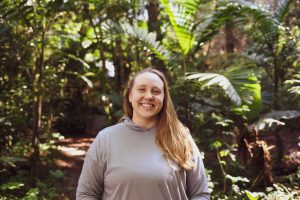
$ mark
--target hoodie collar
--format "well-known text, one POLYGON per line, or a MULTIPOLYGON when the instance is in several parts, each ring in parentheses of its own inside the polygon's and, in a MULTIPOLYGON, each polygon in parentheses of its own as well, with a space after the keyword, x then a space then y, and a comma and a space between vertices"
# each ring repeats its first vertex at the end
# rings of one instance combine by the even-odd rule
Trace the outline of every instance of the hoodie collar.
POLYGON ((127 116, 126 115, 122 117, 120 121, 124 123, 124 124, 128 126, 134 130, 141 132, 147 132, 155 129, 156 128, 156 124, 155 123, 152 127, 148 128, 141 127, 133 123, 131 119, 127 116))

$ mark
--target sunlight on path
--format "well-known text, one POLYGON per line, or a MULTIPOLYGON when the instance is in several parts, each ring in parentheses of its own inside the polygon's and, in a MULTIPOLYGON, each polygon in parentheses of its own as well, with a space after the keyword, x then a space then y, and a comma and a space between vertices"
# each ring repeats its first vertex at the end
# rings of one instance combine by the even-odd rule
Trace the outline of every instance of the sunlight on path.
POLYGON ((84 150, 80 150, 77 148, 71 147, 59 146, 58 149, 59 150, 69 155, 70 156, 78 156, 85 155, 86 151, 84 150))
POLYGON ((81 170, 86 153, 86 152, 93 141, 95 137, 85 137, 83 134, 81 137, 77 136, 78 137, 70 137, 57 141, 56 143, 58 146, 57 151, 58 149, 58 154, 54 160, 55 165, 64 172, 65 176, 63 181, 57 184, 58 191, 60 190, 64 197, 58 200, 71 200, 75 199, 76 189, 81 170))

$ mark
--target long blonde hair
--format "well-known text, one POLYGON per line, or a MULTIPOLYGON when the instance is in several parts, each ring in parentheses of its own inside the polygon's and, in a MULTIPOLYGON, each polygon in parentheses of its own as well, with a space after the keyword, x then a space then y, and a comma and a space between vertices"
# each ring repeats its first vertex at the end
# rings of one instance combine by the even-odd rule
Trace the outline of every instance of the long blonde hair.
POLYGON ((190 170, 194 168, 195 164, 192 160, 193 150, 192 145, 190 139, 191 139, 189 131, 179 120, 176 113, 174 106, 169 93, 168 84, 166 79, 163 73, 155 69, 151 68, 145 68, 136 74, 131 80, 128 84, 124 94, 124 99, 123 108, 125 113, 128 117, 132 119, 133 113, 133 108, 129 100, 129 95, 133 87, 135 79, 140 74, 148 72, 156 75, 163 81, 164 85, 164 97, 163 104, 162 108, 157 117, 156 139, 156 143, 160 146, 167 160, 171 160, 176 162, 180 167, 186 170, 190 170))

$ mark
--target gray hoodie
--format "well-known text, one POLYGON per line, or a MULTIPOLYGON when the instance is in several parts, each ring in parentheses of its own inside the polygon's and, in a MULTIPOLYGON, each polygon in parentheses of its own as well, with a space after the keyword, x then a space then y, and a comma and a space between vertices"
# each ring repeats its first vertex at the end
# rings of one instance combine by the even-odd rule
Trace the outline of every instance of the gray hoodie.
POLYGON ((209 200, 210 197, 204 168, 200 153, 196 145, 193 140, 194 152, 194 161, 196 166, 193 170, 187 171, 179 168, 177 164, 167 161, 164 157, 162 152, 155 141, 155 136, 156 128, 154 127, 147 129, 136 126, 132 122, 128 117, 120 123, 100 131, 87 153, 79 180, 76 195, 76 200, 90 200, 94 199, 111 200, 209 200))

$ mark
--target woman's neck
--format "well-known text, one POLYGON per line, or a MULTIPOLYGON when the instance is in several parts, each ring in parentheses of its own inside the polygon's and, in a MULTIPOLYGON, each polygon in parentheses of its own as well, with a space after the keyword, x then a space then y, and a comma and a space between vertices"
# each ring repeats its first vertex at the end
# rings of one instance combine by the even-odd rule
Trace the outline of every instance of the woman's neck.
POLYGON ((156 122, 156 120, 145 120, 132 118, 132 122, 136 125, 140 127, 148 129, 149 128, 153 127, 156 122))

